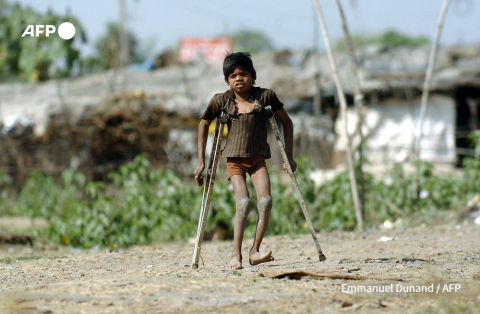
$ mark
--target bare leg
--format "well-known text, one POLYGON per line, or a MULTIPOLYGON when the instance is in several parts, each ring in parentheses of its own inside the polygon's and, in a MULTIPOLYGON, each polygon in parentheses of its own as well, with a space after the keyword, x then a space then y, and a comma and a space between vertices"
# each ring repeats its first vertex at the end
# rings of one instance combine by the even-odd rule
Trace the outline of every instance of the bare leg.
POLYGON ((231 256, 231 260, 228 267, 233 270, 242 269, 242 257, 241 250, 244 233, 246 222, 249 212, 251 208, 251 204, 249 194, 246 183, 246 178, 241 175, 233 175, 230 179, 234 189, 236 198, 236 212, 234 224, 234 236, 233 251, 231 256))
POLYGON ((256 171, 251 177, 253 183, 257 194, 257 199, 258 219, 256 229, 254 242, 249 254, 249 261, 251 265, 255 265, 266 262, 273 261, 272 252, 260 253, 260 246, 264 237, 269 222, 271 211, 272 203, 269 174, 268 173, 267 168, 263 167, 256 171))

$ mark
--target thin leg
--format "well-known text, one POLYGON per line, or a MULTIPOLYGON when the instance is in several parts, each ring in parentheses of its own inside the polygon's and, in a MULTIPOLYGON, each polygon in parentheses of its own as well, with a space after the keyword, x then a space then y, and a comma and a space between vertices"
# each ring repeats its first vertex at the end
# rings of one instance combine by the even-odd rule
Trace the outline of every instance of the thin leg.
POLYGON ((260 253, 260 246, 263 240, 269 221, 272 207, 272 203, 270 183, 269 175, 266 167, 262 167, 250 176, 255 188, 257 196, 258 219, 255 233, 255 237, 253 245, 249 253, 249 261, 251 265, 255 265, 274 260, 271 251, 264 253, 260 253))
POLYGON ((235 270, 242 268, 242 257, 241 250, 245 227, 247 218, 251 208, 251 204, 248 189, 246 183, 246 177, 239 175, 233 175, 230 179, 234 189, 236 198, 236 212, 234 224, 234 236, 233 251, 231 256, 231 260, 229 266, 230 269, 235 270))

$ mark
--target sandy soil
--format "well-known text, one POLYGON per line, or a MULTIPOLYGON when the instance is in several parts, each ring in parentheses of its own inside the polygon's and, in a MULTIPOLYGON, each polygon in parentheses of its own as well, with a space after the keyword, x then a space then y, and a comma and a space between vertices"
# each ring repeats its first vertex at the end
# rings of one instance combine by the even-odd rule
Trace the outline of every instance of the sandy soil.
MULTIPOLYGON (((202 248, 203 265, 197 270, 190 268, 194 245, 187 243, 170 243, 110 252, 103 250, 80 250, 45 246, 37 243, 33 246, 5 244, 0 245, 0 313, 243 313, 399 313, 479 313, 477 306, 480 302, 480 225, 462 225, 415 228, 366 232, 347 232, 319 233, 319 239, 328 261, 320 263, 310 234, 293 237, 266 237, 263 250, 273 250, 276 261, 256 266, 245 264, 243 270, 233 271, 227 269, 231 247, 231 242, 206 242, 202 248), (291 271, 304 271, 303 275, 274 279, 269 277, 291 271), (392 237, 391 241, 378 241, 382 237, 392 237), (417 292, 419 288, 428 292, 417 292)), ((246 239, 243 253, 247 254, 251 240, 246 239)))

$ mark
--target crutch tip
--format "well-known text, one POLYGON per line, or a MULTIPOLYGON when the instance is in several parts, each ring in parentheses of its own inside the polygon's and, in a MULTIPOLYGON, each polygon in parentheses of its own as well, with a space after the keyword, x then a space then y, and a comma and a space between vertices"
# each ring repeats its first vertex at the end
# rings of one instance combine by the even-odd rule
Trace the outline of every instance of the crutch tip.
POLYGON ((319 260, 322 262, 326 260, 327 259, 325 255, 323 253, 319 253, 319 260))

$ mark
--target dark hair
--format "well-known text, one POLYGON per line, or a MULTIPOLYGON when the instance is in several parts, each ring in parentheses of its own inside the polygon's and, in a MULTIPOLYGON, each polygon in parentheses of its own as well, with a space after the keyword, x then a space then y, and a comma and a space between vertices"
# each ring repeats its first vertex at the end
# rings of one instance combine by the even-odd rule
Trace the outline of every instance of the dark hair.
POLYGON ((250 53, 248 52, 237 52, 235 53, 228 53, 224 60, 223 65, 223 73, 225 78, 225 82, 229 83, 228 82, 228 77, 234 70, 237 67, 241 68, 242 70, 250 72, 255 84, 256 76, 256 72, 254 68, 250 53))

